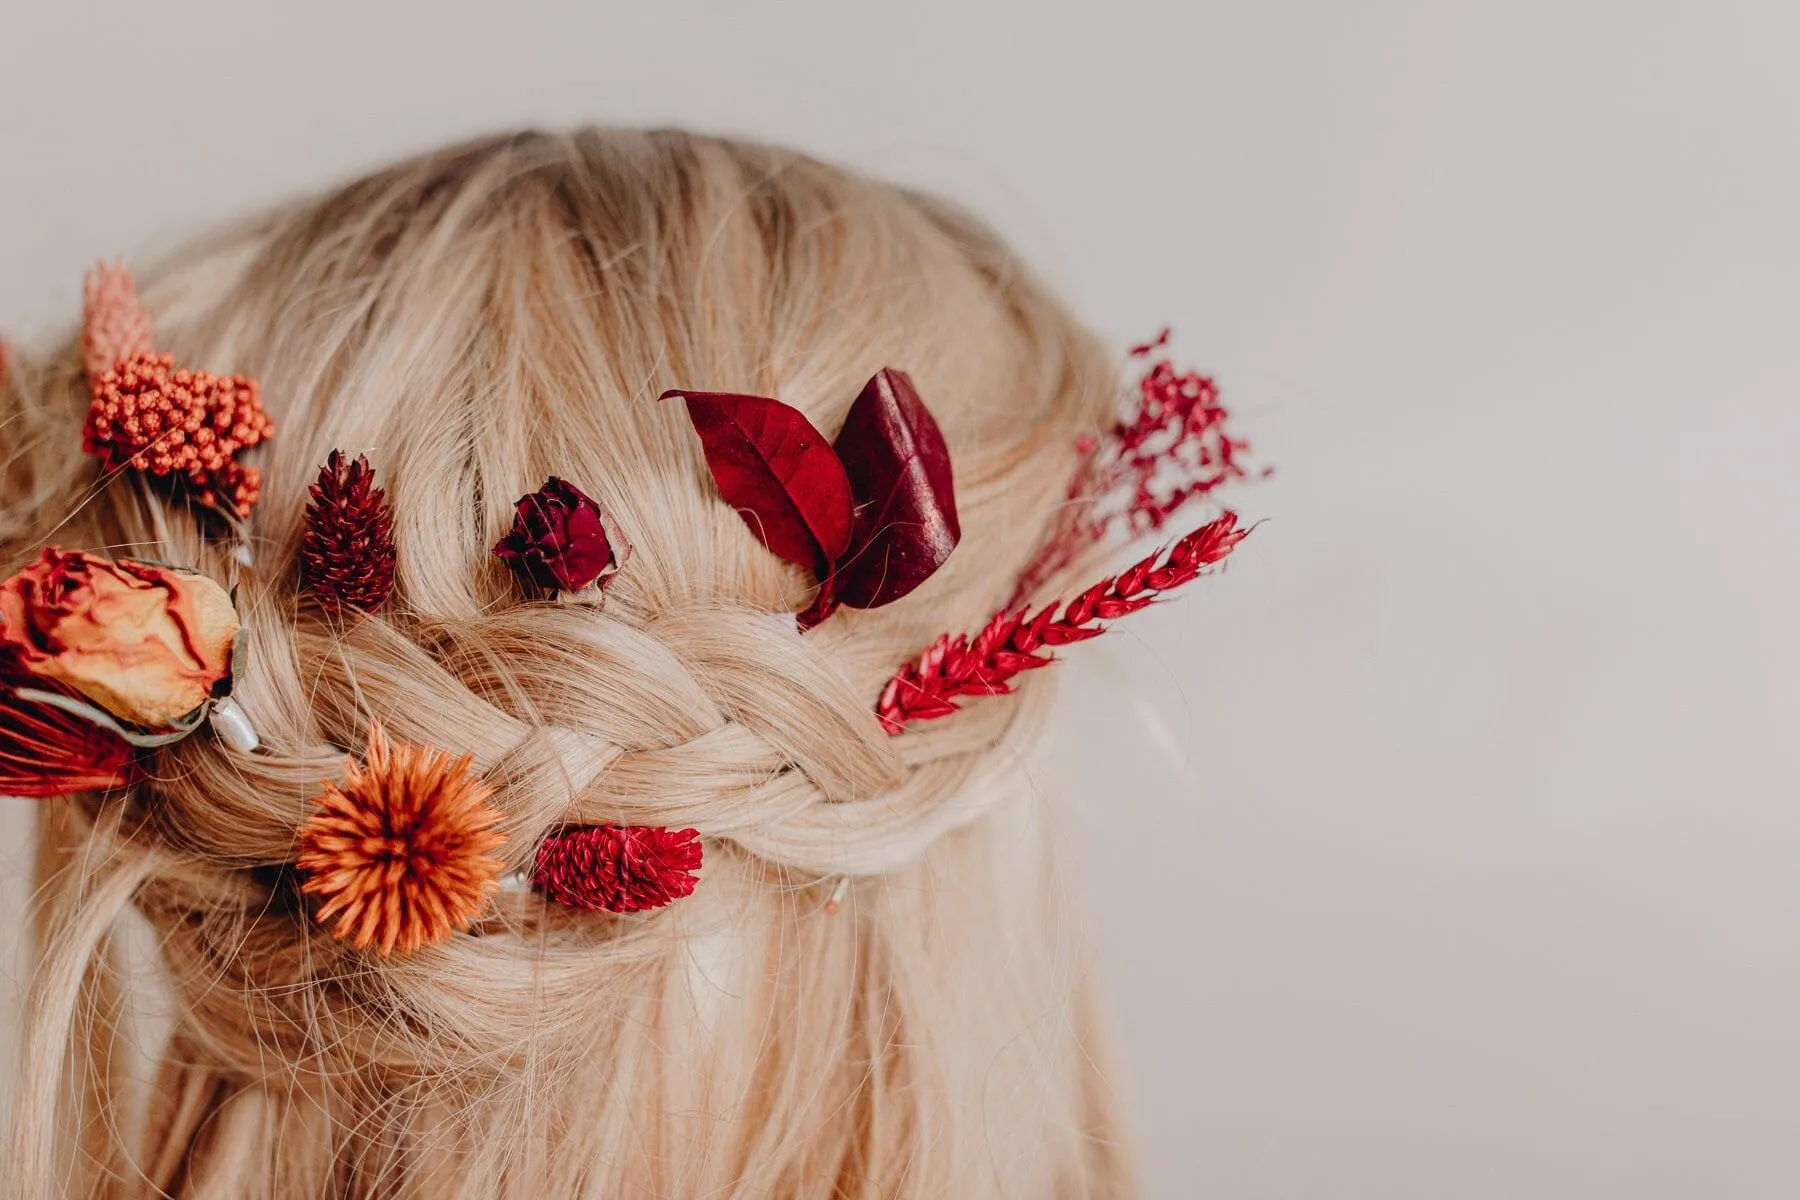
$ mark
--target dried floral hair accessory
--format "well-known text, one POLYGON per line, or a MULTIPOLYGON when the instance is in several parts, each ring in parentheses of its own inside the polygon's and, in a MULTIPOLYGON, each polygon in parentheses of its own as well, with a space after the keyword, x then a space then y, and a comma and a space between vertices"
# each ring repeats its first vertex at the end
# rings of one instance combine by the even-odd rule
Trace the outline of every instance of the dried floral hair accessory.
POLYGON ((63 705, 22 698, 19 693, 35 694, 50 693, 80 704, 80 694, 53 680, 40 678, 22 667, 17 648, 0 645, 0 796, 43 798, 129 786, 145 777, 138 751, 120 735, 66 709, 63 705))
MULTIPOLYGON (((1051 602, 1032 615, 1028 605, 1041 589, 1086 556, 1120 548, 1162 529, 1176 512, 1247 472, 1241 461, 1249 445, 1226 431, 1227 414, 1213 380, 1194 372, 1179 372, 1163 357, 1145 371, 1116 421, 1099 436, 1085 436, 1076 446, 1082 456, 1062 509, 1018 581, 1011 601, 977 634, 945 635, 891 678, 877 702, 877 714, 888 734, 900 734, 909 723, 943 717, 958 711, 960 697, 1008 693, 1016 675, 1051 664, 1051 648, 1098 636, 1110 621, 1141 609, 1225 559, 1247 534, 1230 511, 1116 575, 1103 579, 1065 603, 1051 602)), ((1133 358, 1147 358, 1168 345, 1171 330, 1164 329, 1157 338, 1132 348, 1133 358)))
POLYGON ((573 828, 551 836, 539 848, 532 880, 554 902, 587 910, 626 913, 656 909, 693 893, 704 854, 697 830, 603 825, 573 828))
POLYGON ((866 609, 891 603, 910 593, 941 567, 960 540, 950 456, 941 431, 905 372, 886 367, 870 379, 853 404, 835 442, 828 442, 802 413, 776 399, 733 393, 669 391, 661 397, 682 396, 720 493, 771 552, 819 575, 820 587, 811 606, 797 617, 802 629, 817 624, 842 605, 866 609))
POLYGON ((158 564, 105 558, 51 547, 29 566, 0 584, 0 645, 39 686, 15 686, 12 698, 53 707, 98 726, 134 746, 151 747, 180 740, 211 716, 217 732, 238 750, 254 750, 257 736, 229 694, 243 667, 248 641, 229 593, 204 575, 158 564))
POLYGON ((493 547, 493 554, 505 562, 519 578, 549 591, 577 591, 596 584, 603 590, 631 550, 620 533, 610 527, 597 502, 573 484, 552 475, 540 489, 516 501, 514 522, 508 534, 493 547))
MULTIPOLYGON (((1013 598, 1016 604, 1032 598, 1040 588, 1096 547, 1121 546, 1161 531, 1178 511, 1249 472, 1243 462, 1249 443, 1228 432, 1229 411, 1223 406, 1215 381, 1195 371, 1178 371, 1168 358, 1158 358, 1143 372, 1117 419, 1099 435, 1084 437, 1077 448, 1084 456, 1068 487, 1067 502, 1019 582, 1013 598)), ((1168 345, 1172 331, 1164 329, 1155 340, 1131 348, 1133 358, 1148 358, 1168 345)))
POLYGON ((1002 610, 976 635, 941 636, 917 661, 904 667, 889 680, 877 704, 877 713, 888 734, 901 733, 908 723, 947 716, 959 709, 958 697, 1009 693, 1014 676, 1052 664, 1052 648, 1092 638, 1106 630, 1105 622, 1144 609, 1168 592, 1196 579, 1204 569, 1224 560, 1249 531, 1237 528, 1235 514, 1228 513, 1175 542, 1167 551, 1152 554, 1119 575, 1103 579, 1065 604, 1051 603, 1034 615, 1023 609, 1002 610))
POLYGON ((238 461, 237 455, 271 437, 275 426, 261 405, 259 384, 253 379, 177 368, 171 355, 155 353, 147 311, 138 299, 131 276, 123 266, 99 266, 87 278, 83 350, 92 398, 83 433, 83 451, 98 458, 106 471, 131 469, 181 485, 198 503, 239 519, 248 517, 261 491, 261 471, 238 461))
POLYGON ((433 747, 389 739, 378 722, 370 727, 364 761, 349 764, 342 783, 325 785, 317 810, 300 831, 297 867, 306 877, 301 892, 324 900, 314 915, 321 924, 337 917, 331 932, 360 950, 373 946, 381 955, 415 951, 468 927, 486 907, 491 894, 499 889, 503 863, 494 853, 506 840, 495 828, 502 816, 488 803, 493 789, 472 772, 472 755, 455 756, 433 747))
POLYGON ((386 602, 393 588, 396 562, 392 510, 384 490, 373 485, 374 473, 364 456, 350 460, 340 450, 333 450, 311 488, 300 555, 302 585, 329 614, 376 613, 386 602))

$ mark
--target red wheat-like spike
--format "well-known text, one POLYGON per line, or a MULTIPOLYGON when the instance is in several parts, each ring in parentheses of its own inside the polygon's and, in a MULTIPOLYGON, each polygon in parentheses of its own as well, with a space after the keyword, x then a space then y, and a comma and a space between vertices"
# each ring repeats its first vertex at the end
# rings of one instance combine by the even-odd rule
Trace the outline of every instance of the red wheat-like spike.
POLYGON ((539 848, 533 879, 551 901, 592 911, 637 912, 659 908, 693 893, 704 852, 696 829, 603 825, 571 828, 550 836, 539 848))
POLYGON ((947 716, 959 710, 958 697, 1009 693, 1016 675, 1052 664, 1050 649, 1099 636, 1112 620, 1143 609, 1169 591, 1191 582, 1206 568, 1223 561, 1250 531, 1238 528, 1236 514, 1228 512, 1116 575, 1102 580, 1065 603, 1054 602, 1032 616, 1023 608, 1002 609, 977 635, 943 635, 913 663, 906 665, 889 680, 877 705, 877 714, 889 735, 901 733, 908 723, 947 716))

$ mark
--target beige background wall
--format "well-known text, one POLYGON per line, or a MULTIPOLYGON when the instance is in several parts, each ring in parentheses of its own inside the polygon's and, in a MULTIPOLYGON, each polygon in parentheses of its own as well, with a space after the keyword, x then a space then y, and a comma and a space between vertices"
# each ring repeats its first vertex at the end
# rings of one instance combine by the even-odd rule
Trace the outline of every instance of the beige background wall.
MULTIPOLYGON (((1791 5, 1549 3, 800 3, 380 4, 44 3, 0 5, 0 328, 30 340, 68 327, 85 263, 107 254, 152 255, 208 222, 446 138, 525 121, 676 122, 776 139, 961 195, 1007 228, 1098 325, 1125 340, 1174 321, 1188 356, 1214 370, 1280 476, 1238 498, 1247 514, 1269 518, 1227 576, 1141 619, 1065 674, 1088 802, 1071 852, 1116 989, 1155 1197, 1790 1197, 1800 1192, 1800 788, 1796 784, 1796 448, 1800 443, 1800 88, 1791 5)), ((22 923, 27 804, 0 807, 6 938, 22 923)), ((15 955, 0 1000, 10 1021, 24 962, 15 955)))

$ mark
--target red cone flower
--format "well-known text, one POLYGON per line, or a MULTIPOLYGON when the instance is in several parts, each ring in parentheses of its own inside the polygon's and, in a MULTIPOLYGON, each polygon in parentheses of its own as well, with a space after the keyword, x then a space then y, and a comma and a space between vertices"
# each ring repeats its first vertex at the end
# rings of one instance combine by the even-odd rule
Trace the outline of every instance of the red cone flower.
POLYGON ((632 912, 656 909, 693 893, 703 853, 697 830, 604 825, 575 828, 548 838, 539 849, 534 880, 551 901, 592 911, 632 912))
POLYGON ((302 583, 329 613, 348 611, 375 612, 385 603, 393 587, 395 566, 392 511, 384 490, 373 486, 373 471, 363 456, 350 461, 341 451, 333 450, 310 490, 312 498, 305 513, 306 530, 301 550, 302 583))

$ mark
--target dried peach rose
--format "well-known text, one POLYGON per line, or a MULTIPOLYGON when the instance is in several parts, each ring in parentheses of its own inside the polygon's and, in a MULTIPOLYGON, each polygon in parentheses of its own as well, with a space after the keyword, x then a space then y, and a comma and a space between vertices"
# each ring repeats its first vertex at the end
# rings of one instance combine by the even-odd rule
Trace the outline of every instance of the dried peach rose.
POLYGON ((113 561, 90 554, 47 547, 36 562, 0 585, 0 642, 17 648, 20 664, 35 675, 64 683, 123 721, 148 728, 168 727, 207 700, 230 675, 233 648, 241 627, 231 598, 220 586, 204 576, 129 560, 113 561))

